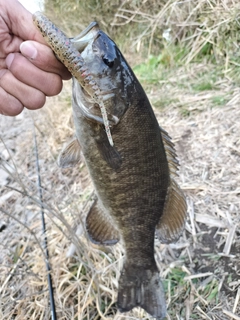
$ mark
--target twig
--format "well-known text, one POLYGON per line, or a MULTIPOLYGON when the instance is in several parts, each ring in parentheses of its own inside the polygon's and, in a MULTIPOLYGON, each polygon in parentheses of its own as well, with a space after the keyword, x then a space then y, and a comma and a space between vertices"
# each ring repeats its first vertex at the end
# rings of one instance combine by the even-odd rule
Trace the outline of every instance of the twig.
POLYGON ((1 208, 0 207, 0 212, 1 212, 5 215, 12 218, 13 219, 29 231, 30 234, 32 234, 35 240, 39 246, 40 249, 43 254, 44 258, 45 256, 45 252, 44 252, 40 243, 37 237, 36 236, 36 235, 31 228, 30 228, 24 223, 16 217, 16 214, 12 214, 1 208))
POLYGON ((184 277, 184 280, 189 280, 199 278, 210 276, 214 273, 210 272, 205 272, 207 273, 203 273, 192 275, 191 275, 184 277))
POLYGON ((14 266, 11 270, 9 274, 5 280, 3 284, 0 289, 0 294, 2 293, 6 285, 13 275, 18 266, 20 261, 21 261, 20 257, 24 257, 23 256, 25 253, 26 249, 28 245, 29 244, 27 244, 22 252, 20 256, 17 260, 16 264, 14 266))
POLYGON ((223 313, 230 317, 231 318, 235 319, 236 320, 240 320, 240 317, 236 315, 229 311, 225 310, 223 310, 223 313))
POLYGON ((233 313, 235 313, 236 312, 240 297, 240 288, 238 288, 237 294, 235 300, 233 309, 233 313))
POLYGON ((235 234, 237 226, 238 225, 232 225, 229 230, 227 238, 223 251, 224 254, 229 255, 231 250, 231 248, 235 234))

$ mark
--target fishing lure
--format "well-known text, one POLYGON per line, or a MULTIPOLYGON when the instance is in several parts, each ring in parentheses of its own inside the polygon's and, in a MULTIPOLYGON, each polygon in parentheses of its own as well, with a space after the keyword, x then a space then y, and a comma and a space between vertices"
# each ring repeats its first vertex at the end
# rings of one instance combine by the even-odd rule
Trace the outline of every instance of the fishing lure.
POLYGON ((77 79, 80 84, 95 101, 99 106, 102 116, 103 122, 110 146, 114 145, 111 133, 110 128, 107 112, 101 95, 101 92, 96 82, 92 79, 87 70, 84 64, 84 60, 79 51, 75 47, 71 40, 45 16, 40 12, 36 12, 33 16, 33 21, 35 25, 39 30, 43 37, 54 52, 57 57, 67 68, 73 76, 77 79))

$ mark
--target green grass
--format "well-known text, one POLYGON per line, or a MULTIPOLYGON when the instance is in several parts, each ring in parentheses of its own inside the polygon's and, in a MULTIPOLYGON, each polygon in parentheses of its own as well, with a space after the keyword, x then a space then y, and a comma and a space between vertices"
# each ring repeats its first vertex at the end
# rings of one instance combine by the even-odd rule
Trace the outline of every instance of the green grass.
POLYGON ((164 289, 167 294, 168 292, 168 301, 170 301, 170 306, 168 309, 169 315, 173 317, 177 314, 181 315, 184 319, 186 316, 186 310, 183 305, 194 298, 194 303, 192 304, 192 308, 191 319, 199 319, 198 311, 197 311, 196 307, 200 306, 202 310, 204 310, 209 307, 218 304, 219 300, 218 288, 219 284, 216 278, 212 278, 208 283, 204 285, 205 278, 195 278, 189 279, 187 278, 188 274, 179 267, 176 267, 171 269, 164 281, 164 289), (200 295, 204 299, 202 300, 197 299, 200 295), (204 300, 207 301, 207 305, 205 305, 204 300))
POLYGON ((185 118, 185 117, 189 117, 191 113, 190 110, 185 107, 181 107, 183 108, 180 108, 180 112, 181 116, 185 118))
POLYGON ((179 104, 179 99, 176 98, 164 97, 165 96, 158 98, 160 99, 154 100, 152 102, 152 104, 155 108, 162 109, 166 107, 169 107, 170 106, 179 104))
POLYGON ((213 82, 204 81, 199 83, 198 83, 192 86, 193 89, 198 92, 209 90, 212 90, 216 88, 217 87, 215 87, 213 82))
POLYGON ((211 101, 214 106, 222 106, 226 105, 226 104, 229 100, 229 98, 222 96, 215 96, 211 98, 211 101))
POLYGON ((160 69, 159 65, 162 61, 162 55, 156 56, 150 55, 148 59, 144 62, 133 67, 133 70, 136 75, 139 79, 139 80, 144 82, 147 84, 155 84, 159 82, 162 78, 163 76, 160 69))
POLYGON ((170 291, 171 295, 174 295, 176 290, 178 290, 178 288, 187 285, 186 281, 184 279, 187 274, 180 268, 172 268, 170 272, 168 274, 166 278, 163 282, 163 284, 165 292, 167 292, 169 288, 169 282, 170 284, 170 291))
POLYGON ((205 298, 208 302, 212 302, 213 299, 215 304, 219 303, 218 302, 218 287, 219 283, 218 282, 214 277, 213 280, 202 289, 199 290, 199 292, 201 295, 201 296, 205 297, 205 298))

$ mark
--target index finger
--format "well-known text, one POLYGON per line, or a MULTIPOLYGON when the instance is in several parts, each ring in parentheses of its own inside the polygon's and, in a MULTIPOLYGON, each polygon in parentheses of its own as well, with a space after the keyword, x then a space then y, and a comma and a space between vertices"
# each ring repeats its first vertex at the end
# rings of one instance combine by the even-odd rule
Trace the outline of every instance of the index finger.
MULTIPOLYGON (((33 22, 33 15, 29 11, 25 9, 19 1, 8 0, 8 5, 2 11, 2 15, 4 15, 4 20, 7 25, 9 29, 15 36, 15 40, 12 44, 11 52, 19 51, 19 46, 22 40, 30 40, 34 41, 34 45, 36 49, 37 55, 34 57, 29 56, 28 53, 29 49, 26 44, 22 44, 21 49, 24 56, 30 59, 32 63, 41 69, 45 71, 52 72, 59 74, 62 78, 62 79, 67 80, 71 78, 70 74, 67 70, 56 58, 53 52, 47 45, 39 30, 36 27, 33 22)), ((1 1, 0 3, 0 11, 1 9, 1 1)))
POLYGON ((8 27, 11 32, 15 35, 24 40, 34 40, 43 44, 45 44, 45 42, 41 34, 37 29, 34 24, 32 18, 32 14, 26 9, 24 7, 19 1, 12 0, 8 0, 8 5, 3 8, 1 8, 1 2, 0 4, 0 8, 4 17, 4 20, 8 27))

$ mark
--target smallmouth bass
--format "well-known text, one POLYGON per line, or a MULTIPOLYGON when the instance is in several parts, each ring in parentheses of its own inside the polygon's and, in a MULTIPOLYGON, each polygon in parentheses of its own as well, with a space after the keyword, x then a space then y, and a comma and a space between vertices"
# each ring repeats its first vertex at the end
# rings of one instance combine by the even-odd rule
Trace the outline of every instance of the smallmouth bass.
POLYGON ((59 166, 65 167, 73 165, 79 161, 82 153, 95 188, 96 199, 89 212, 86 219, 86 230, 91 241, 97 244, 106 245, 114 245, 121 239, 125 250, 125 259, 119 282, 117 303, 120 311, 126 312, 137 306, 141 307, 154 317, 162 320, 166 314, 166 306, 163 288, 154 256, 154 243, 155 233, 162 243, 169 243, 178 239, 184 227, 185 223, 187 208, 184 194, 174 180, 178 166, 174 146, 168 134, 159 125, 149 101, 141 85, 116 45, 99 27, 97 23, 92 23, 78 36, 70 40, 49 20, 40 13, 36 13, 33 18, 35 23, 50 46, 57 56, 73 75, 72 104, 74 123, 76 131, 76 138, 61 153, 59 159, 59 166))

